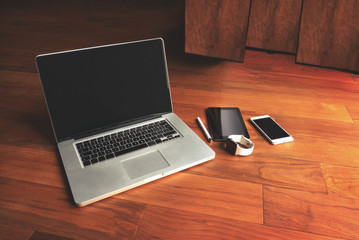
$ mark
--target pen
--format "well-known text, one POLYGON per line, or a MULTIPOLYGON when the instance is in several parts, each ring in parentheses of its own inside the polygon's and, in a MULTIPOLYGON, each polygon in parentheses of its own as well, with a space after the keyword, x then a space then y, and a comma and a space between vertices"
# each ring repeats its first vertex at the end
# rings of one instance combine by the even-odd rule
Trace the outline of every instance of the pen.
POLYGON ((206 139, 207 137, 208 142, 212 142, 212 139, 209 133, 204 125, 201 120, 200 117, 197 117, 196 120, 197 124, 198 124, 202 131, 205 135, 206 139))

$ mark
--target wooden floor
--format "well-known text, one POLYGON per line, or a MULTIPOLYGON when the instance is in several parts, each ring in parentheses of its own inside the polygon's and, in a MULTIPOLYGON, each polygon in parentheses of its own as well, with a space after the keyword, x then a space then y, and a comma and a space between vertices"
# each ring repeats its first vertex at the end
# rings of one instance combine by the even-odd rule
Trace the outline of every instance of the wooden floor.
POLYGON ((359 239, 359 76, 345 72, 295 64, 295 56, 246 50, 244 64, 184 54, 184 0, 126 1, 42 1, 9 1, 0 5, 0 239, 230 239, 359 239), (240 107, 251 137, 255 144, 254 154, 248 157, 235 157, 226 153, 221 143, 208 144, 217 153, 214 160, 80 209, 74 206, 58 154, 34 61, 36 54, 147 38, 162 36, 166 43, 174 110, 201 138, 205 139, 194 120, 199 116, 205 121, 204 110, 208 107, 240 107), (295 142, 274 146, 270 144, 246 121, 251 117, 268 113, 293 135, 295 142))

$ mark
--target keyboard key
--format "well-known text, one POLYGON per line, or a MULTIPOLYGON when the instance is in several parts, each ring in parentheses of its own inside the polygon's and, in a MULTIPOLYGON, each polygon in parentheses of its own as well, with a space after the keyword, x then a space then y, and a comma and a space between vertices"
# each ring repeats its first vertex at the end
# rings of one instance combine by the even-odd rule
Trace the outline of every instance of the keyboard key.
POLYGON ((83 164, 85 166, 91 165, 91 162, 89 161, 84 161, 83 164))
POLYGON ((92 158, 89 156, 85 156, 87 157, 82 157, 82 161, 88 161, 92 158))
POLYGON ((105 154, 105 152, 101 151, 97 153, 99 157, 100 156, 104 156, 105 154))
POLYGON ((98 160, 99 159, 95 158, 90 160, 92 164, 94 164, 98 162, 98 160))
POLYGON ((80 154, 85 152, 89 151, 89 148, 85 147, 87 148, 83 148, 80 150, 79 151, 80 154))
POLYGON ((79 151, 80 149, 84 148, 83 144, 81 143, 77 143, 76 146, 79 151))
POLYGON ((115 155, 111 153, 112 154, 108 154, 104 157, 106 157, 106 159, 110 159, 115 157, 115 155))
POLYGON ((173 130, 173 131, 168 132, 164 133, 164 136, 167 136, 177 133, 177 132, 173 130))
POLYGON ((92 151, 88 151, 81 154, 84 156, 87 156, 92 154, 92 151))

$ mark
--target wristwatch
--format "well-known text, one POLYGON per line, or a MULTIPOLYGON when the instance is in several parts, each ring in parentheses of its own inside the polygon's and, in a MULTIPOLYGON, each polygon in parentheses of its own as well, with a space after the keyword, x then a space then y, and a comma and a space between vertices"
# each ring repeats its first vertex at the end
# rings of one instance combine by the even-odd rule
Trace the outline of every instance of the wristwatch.
POLYGON ((251 140, 247 138, 242 135, 230 135, 228 138, 227 143, 226 150, 233 155, 248 156, 252 154, 254 148, 254 144, 251 140), (238 143, 239 143, 248 148, 245 148, 241 147, 238 143))

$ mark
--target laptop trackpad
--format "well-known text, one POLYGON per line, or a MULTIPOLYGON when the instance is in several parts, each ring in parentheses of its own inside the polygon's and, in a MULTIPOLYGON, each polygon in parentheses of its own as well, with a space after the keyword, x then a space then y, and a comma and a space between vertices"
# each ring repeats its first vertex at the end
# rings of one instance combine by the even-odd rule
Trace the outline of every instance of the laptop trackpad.
POLYGON ((122 162, 125 169, 129 177, 132 179, 143 176, 150 173, 167 167, 170 166, 168 163, 159 151, 156 151, 148 153, 129 159, 122 162))

